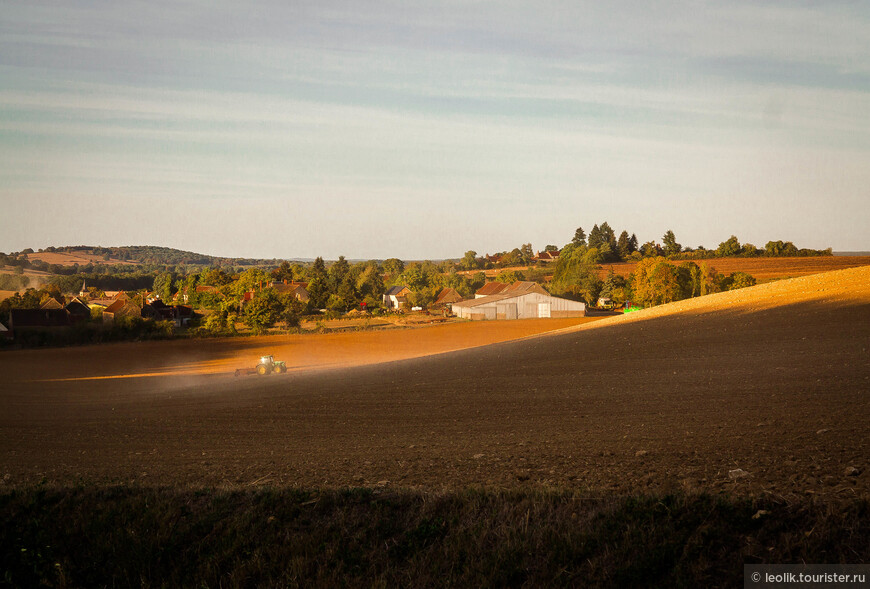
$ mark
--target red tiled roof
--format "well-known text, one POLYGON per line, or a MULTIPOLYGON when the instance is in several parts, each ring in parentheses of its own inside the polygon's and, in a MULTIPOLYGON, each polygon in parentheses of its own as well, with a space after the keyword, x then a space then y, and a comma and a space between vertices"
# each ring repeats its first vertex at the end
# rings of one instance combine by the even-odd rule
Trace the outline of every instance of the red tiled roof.
POLYGON ((489 296, 501 293, 507 289, 508 285, 504 283, 500 282, 491 282, 484 284, 481 288, 476 291, 476 296, 489 296))
POLYGON ((435 305, 439 305, 449 303, 453 303, 458 302, 462 300, 462 296, 454 289, 449 287, 443 289, 439 294, 434 304, 435 305))

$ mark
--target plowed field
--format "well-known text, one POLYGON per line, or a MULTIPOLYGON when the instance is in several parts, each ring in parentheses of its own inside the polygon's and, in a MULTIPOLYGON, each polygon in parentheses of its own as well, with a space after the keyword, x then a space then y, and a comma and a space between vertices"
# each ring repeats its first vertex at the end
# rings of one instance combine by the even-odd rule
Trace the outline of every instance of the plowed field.
MULTIPOLYGON (((39 481, 181 485, 388 486, 435 489, 483 485, 494 487, 555 486, 616 493, 683 489, 835 499, 869 495, 870 479, 870 266, 778 282, 584 324, 545 335, 454 351, 449 350, 488 342, 473 329, 515 330, 511 338, 531 333, 521 322, 452 325, 396 331, 307 336, 286 351, 293 370, 284 376, 233 378, 227 370, 263 351, 275 351, 278 339, 153 343, 0 354, 0 478, 7 487, 39 481), (341 337, 357 338, 358 356, 337 344, 341 337)), ((543 322, 538 332, 566 326, 543 322)))
MULTIPOLYGON (((822 257, 763 258, 720 258, 704 260, 692 260, 699 265, 705 263, 709 267, 715 268, 718 272, 727 276, 735 272, 744 272, 753 276, 760 283, 786 278, 791 278, 862 266, 870 265, 870 257, 864 256, 824 256, 822 257)), ((612 268, 615 273, 626 277, 635 270, 636 263, 603 264, 599 275, 603 279, 612 268)), ((674 261, 675 265, 682 261, 674 261)))

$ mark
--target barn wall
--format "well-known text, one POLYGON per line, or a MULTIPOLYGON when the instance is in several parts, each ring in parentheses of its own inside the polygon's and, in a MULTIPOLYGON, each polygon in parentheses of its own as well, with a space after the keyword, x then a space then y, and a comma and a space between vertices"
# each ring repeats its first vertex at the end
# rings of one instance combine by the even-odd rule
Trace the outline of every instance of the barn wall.
POLYGON ((514 297, 491 302, 471 308, 463 307, 455 307, 454 312, 458 317, 476 320, 500 320, 534 318, 539 318, 540 303, 548 304, 550 309, 550 317, 560 318, 585 316, 585 305, 586 304, 532 292, 514 297))

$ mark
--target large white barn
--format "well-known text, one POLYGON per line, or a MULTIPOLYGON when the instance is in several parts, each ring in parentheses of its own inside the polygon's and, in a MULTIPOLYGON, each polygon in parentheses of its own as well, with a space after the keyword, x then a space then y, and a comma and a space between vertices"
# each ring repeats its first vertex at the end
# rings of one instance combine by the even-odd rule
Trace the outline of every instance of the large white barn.
POLYGON ((475 320, 496 320, 509 319, 581 317, 586 315, 586 305, 583 303, 560 298, 538 292, 526 292, 513 294, 507 293, 488 296, 452 304, 452 312, 458 317, 475 320))

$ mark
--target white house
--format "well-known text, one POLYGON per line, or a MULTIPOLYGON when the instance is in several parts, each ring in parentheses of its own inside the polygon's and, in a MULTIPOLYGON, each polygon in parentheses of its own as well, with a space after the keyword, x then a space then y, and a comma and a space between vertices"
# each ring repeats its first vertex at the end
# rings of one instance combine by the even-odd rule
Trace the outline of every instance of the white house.
POLYGON ((408 306, 407 296, 411 294, 411 290, 406 286, 398 285, 390 288, 383 296, 383 303, 385 308, 389 310, 393 309, 397 310, 408 306))

